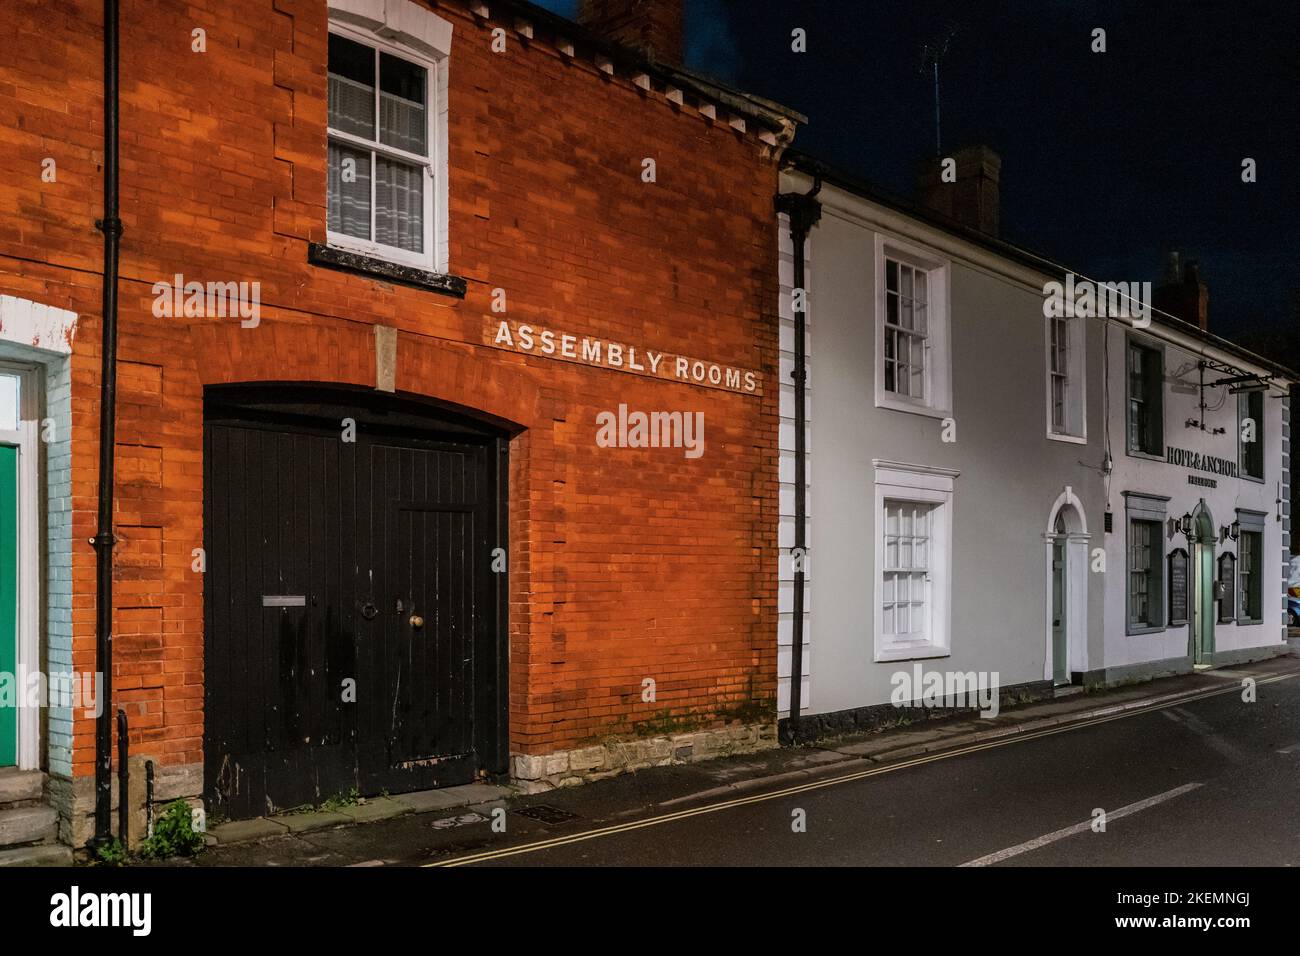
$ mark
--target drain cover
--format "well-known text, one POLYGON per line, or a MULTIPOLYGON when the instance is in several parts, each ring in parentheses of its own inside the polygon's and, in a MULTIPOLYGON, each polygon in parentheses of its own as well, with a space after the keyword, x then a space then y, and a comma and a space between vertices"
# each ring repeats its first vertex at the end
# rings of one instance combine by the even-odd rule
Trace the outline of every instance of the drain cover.
POLYGON ((518 815, 537 820, 545 824, 557 824, 567 822, 577 818, 576 814, 548 805, 540 804, 513 811, 518 815))

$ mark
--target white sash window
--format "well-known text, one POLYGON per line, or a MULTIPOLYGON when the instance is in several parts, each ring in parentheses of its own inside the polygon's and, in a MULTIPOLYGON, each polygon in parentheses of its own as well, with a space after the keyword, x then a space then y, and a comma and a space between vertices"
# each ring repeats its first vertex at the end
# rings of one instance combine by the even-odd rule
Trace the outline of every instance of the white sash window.
POLYGON ((932 578, 930 565, 931 515, 936 506, 930 503, 887 499, 884 503, 884 554, 882 608, 882 639, 890 644, 911 643, 930 644, 932 637, 932 603, 930 593, 932 578))
POLYGON ((952 498, 956 471, 877 460, 875 486, 876 512, 874 655, 876 662, 943 656, 950 652, 950 617, 952 574, 952 498))
POLYGON ((328 54, 328 94, 327 232, 330 246, 431 271, 447 270, 446 57, 450 46, 451 25, 428 10, 404 0, 332 0, 328 54))
POLYGON ((878 407, 942 418, 952 414, 949 295, 949 262, 926 249, 877 233, 875 248, 875 344, 875 403, 878 407))

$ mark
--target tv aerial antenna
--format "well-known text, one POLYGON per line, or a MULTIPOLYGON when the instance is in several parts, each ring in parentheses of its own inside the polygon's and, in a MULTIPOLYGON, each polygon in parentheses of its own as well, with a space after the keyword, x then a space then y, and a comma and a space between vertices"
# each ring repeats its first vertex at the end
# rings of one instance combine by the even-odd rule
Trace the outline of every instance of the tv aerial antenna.
POLYGON ((947 54, 951 43, 957 32, 957 26, 950 21, 944 27, 934 38, 922 44, 920 73, 932 78, 934 97, 934 115, 936 146, 936 156, 942 156, 940 113, 940 91, 939 68, 940 62, 947 54))

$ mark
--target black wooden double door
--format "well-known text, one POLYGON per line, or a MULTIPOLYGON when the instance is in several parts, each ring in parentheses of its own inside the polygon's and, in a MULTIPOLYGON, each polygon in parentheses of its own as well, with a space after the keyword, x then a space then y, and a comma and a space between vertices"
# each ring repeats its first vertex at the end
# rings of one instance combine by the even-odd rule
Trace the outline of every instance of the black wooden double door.
POLYGON ((502 546, 501 438, 451 423, 340 405, 241 405, 208 401, 205 425, 205 789, 216 814, 237 819, 324 801, 339 794, 399 792, 456 784, 505 770, 504 576, 493 571, 493 549, 502 546), (344 418, 356 423, 348 436, 344 418))

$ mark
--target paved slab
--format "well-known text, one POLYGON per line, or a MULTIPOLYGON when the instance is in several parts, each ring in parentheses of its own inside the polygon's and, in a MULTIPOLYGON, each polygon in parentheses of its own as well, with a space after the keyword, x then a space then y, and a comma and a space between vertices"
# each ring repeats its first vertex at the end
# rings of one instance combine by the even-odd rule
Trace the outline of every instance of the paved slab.
POLYGON ((74 861, 73 851, 70 847, 58 844, 47 844, 0 851, 0 867, 59 867, 72 866, 74 861))
POLYGON ((349 818, 352 822, 363 823, 387 819, 412 811, 409 807, 391 798, 385 797, 367 799, 364 803, 353 806, 341 808, 338 812, 349 818))
POLYGON ((462 795, 452 792, 455 788, 450 788, 446 790, 435 790, 393 795, 390 799, 416 813, 434 812, 467 805, 470 801, 462 795))
POLYGON ((282 836, 288 831, 284 824, 265 818, 258 818, 249 820, 234 821, 222 824, 209 831, 208 836, 214 839, 220 844, 226 844, 282 836))
POLYGON ((507 787, 484 784, 470 784, 461 786, 446 788, 440 792, 453 796, 457 799, 463 799, 466 804, 475 803, 484 803, 511 796, 513 792, 507 787))
POLYGON ((344 825, 354 821, 342 812, 324 811, 313 811, 296 814, 288 814, 271 818, 275 822, 280 823, 292 833, 305 833, 330 827, 344 825))

